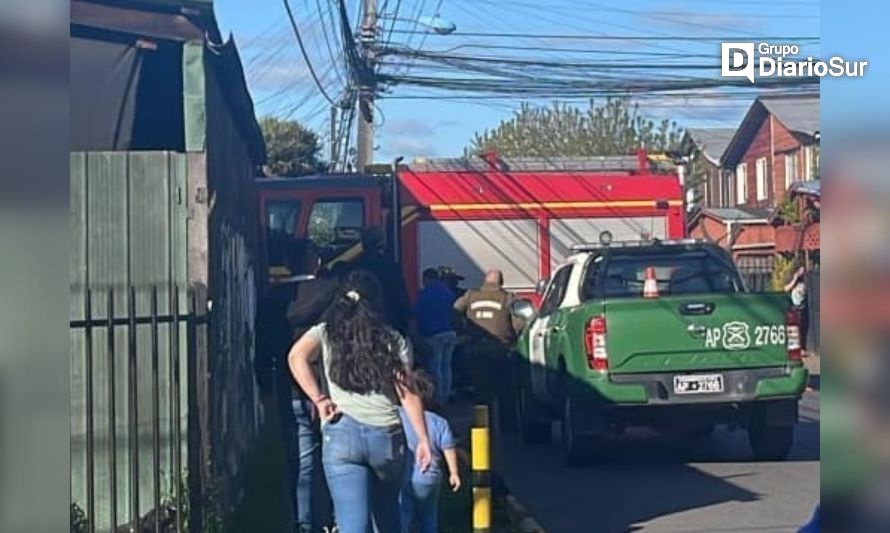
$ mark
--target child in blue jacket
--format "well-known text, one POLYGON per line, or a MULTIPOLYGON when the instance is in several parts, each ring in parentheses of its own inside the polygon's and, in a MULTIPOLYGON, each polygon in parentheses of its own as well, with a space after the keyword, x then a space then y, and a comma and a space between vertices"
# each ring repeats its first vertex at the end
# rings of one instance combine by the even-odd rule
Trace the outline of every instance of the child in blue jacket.
MULTIPOLYGON (((427 471, 422 472, 413 461, 407 461, 400 497, 402 533, 409 533, 415 531, 413 527, 416 523, 419 533, 436 533, 438 529, 438 511, 440 490, 443 480, 447 474, 449 486, 456 493, 461 487, 455 441, 447 420, 427 407, 424 413, 433 455, 432 463, 427 471)), ((400 410, 408 448, 413 451, 417 443, 417 437, 403 410, 400 410)), ((432 384, 424 383, 420 391, 427 406, 433 394, 432 384)))

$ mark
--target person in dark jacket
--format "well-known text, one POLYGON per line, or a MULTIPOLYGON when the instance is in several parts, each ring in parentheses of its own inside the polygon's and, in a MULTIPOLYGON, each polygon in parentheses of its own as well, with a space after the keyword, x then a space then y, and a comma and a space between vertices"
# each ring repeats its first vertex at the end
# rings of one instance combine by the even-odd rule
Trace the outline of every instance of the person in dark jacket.
MULTIPOLYGON (((289 403, 293 419, 291 441, 294 449, 291 454, 292 464, 292 494, 298 531, 317 531, 331 522, 314 515, 313 511, 320 507, 316 500, 320 493, 315 491, 320 472, 320 429, 312 403, 291 376, 287 364, 283 362, 281 371, 285 373, 290 392, 289 403)), ((296 246, 298 259, 291 271, 297 274, 298 281, 290 292, 290 301, 282 313, 288 325, 289 333, 288 344, 281 356, 286 357, 292 343, 312 327, 321 322, 324 314, 330 306, 339 288, 339 281, 320 274, 321 259, 316 245, 311 240, 303 240, 296 246)))
POLYGON ((350 266, 350 270, 365 270, 373 274, 379 281, 383 290, 384 314, 388 323, 403 335, 407 334, 410 320, 411 307, 402 270, 398 264, 384 254, 384 233, 381 227, 367 227, 362 233, 362 253, 350 266))
POLYGON ((450 400, 452 389, 452 358, 457 340, 457 336, 453 323, 453 307, 456 297, 442 282, 436 269, 428 268, 422 274, 424 287, 418 296, 414 309, 418 331, 428 349, 428 360, 424 362, 427 370, 433 377, 435 384, 435 393, 438 403, 444 405, 450 400))
POLYGON ((469 290, 455 302, 454 308, 464 319, 463 334, 470 338, 466 345, 467 357, 473 370, 477 401, 490 402, 496 397, 503 394, 501 376, 505 375, 508 353, 515 342, 517 334, 517 325, 512 319, 510 308, 515 296, 503 289, 503 273, 498 270, 489 270, 485 275, 484 282, 480 288, 469 290))

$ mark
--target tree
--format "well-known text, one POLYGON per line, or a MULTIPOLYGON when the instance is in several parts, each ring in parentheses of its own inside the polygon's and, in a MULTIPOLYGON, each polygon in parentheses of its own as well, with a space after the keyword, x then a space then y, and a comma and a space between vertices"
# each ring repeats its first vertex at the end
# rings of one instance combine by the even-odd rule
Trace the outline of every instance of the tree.
POLYGON ((624 155, 641 148, 651 151, 679 150, 682 139, 682 132, 674 122, 666 120, 658 122, 642 117, 637 106, 622 98, 608 98, 603 105, 597 105, 592 99, 586 111, 571 105, 554 103, 549 109, 523 104, 513 117, 500 123, 495 129, 476 134, 464 153, 468 154, 492 149, 502 156, 528 156, 547 157, 624 155))
POLYGON ((264 117, 260 122, 267 150, 267 163, 264 169, 267 175, 278 176, 295 176, 309 174, 323 170, 325 165, 320 161, 319 156, 321 149, 318 136, 295 121, 279 119, 275 117, 264 117))

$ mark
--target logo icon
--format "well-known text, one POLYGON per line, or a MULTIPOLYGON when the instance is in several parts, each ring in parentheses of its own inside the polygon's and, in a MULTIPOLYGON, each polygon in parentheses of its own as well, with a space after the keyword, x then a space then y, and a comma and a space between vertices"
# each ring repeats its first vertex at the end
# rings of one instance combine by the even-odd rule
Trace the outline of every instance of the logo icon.
POLYGON ((721 76, 726 77, 742 77, 747 78, 753 85, 754 81, 755 58, 754 57, 754 42, 725 42, 721 44, 721 76))
POLYGON ((736 321, 724 324, 723 329, 723 338, 722 336, 723 347, 727 350, 742 350, 748 348, 751 343, 748 324, 736 321))

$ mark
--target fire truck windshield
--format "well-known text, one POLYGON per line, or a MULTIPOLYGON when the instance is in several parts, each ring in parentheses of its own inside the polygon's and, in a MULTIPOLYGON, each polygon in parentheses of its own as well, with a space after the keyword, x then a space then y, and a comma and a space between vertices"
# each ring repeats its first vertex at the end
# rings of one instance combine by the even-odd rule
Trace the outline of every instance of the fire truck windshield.
POLYGON ((309 219, 308 236, 320 249, 323 261, 327 262, 359 243, 364 219, 364 202, 359 199, 348 199, 346 200, 334 200, 318 201, 313 204, 309 219))
POLYGON ((287 242, 295 233, 301 205, 298 200, 289 199, 287 200, 271 200, 265 203, 267 252, 270 265, 284 265, 286 261, 286 250, 287 242))

